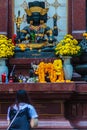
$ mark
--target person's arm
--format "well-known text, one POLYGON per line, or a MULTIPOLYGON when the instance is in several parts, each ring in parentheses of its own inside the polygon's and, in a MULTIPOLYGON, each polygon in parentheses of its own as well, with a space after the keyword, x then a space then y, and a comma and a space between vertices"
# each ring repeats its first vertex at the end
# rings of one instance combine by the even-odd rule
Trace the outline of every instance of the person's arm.
POLYGON ((10 121, 10 120, 7 120, 7 124, 9 127, 10 121))
POLYGON ((30 124, 31 128, 37 127, 38 125, 38 119, 37 118, 33 118, 30 120, 30 124))
POLYGON ((34 107, 30 105, 29 114, 31 118, 30 120, 30 124, 31 128, 37 127, 38 125, 38 115, 34 107))

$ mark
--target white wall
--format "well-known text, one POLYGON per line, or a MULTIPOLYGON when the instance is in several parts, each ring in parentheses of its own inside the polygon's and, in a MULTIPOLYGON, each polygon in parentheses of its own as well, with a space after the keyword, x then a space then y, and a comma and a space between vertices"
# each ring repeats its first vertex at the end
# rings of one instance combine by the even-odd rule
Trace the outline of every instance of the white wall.
MULTIPOLYGON (((50 8, 49 9, 48 14, 49 20, 48 18, 47 25, 50 26, 52 29, 53 24, 53 20, 52 18, 55 13, 57 13, 58 19, 57 24, 59 32, 58 36, 57 37, 58 41, 62 39, 67 32, 67 14, 68 10, 67 1, 69 0, 37 0, 40 1, 45 1, 46 3, 46 7, 50 8)), ((26 13, 24 11, 24 10, 21 6, 22 3, 23 5, 24 0, 14 0, 14 15, 16 15, 17 17, 18 11, 19 9, 21 12, 21 16, 26 13)), ((28 24, 25 22, 24 21, 21 25, 21 29, 22 28, 28 24)), ((27 4, 29 2, 35 1, 36 0, 26 0, 27 4)), ((16 29, 15 28, 15 23, 14 26, 14 34, 16 29)))

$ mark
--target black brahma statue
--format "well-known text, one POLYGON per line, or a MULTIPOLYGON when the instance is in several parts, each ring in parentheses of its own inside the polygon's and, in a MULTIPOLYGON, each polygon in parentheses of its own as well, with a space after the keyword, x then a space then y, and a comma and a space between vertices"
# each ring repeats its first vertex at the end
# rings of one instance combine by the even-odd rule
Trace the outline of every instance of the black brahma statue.
POLYGON ((33 1, 35 2, 29 2, 27 5, 26 1, 23 6, 24 9, 26 13, 26 18, 28 25, 26 26, 21 30, 20 31, 20 26, 23 20, 23 18, 20 18, 20 11, 18 12, 18 16, 15 21, 16 21, 16 28, 17 36, 15 40, 16 42, 16 52, 21 51, 27 51, 27 54, 25 53, 27 56, 24 57, 28 57, 32 58, 33 56, 38 57, 37 55, 39 52, 39 57, 47 57, 47 56, 51 57, 55 56, 54 53, 54 49, 57 41, 58 40, 54 37, 58 35, 57 21, 57 17, 56 13, 53 17, 53 29, 46 25, 47 20, 47 16, 48 8, 45 8, 45 2, 33 1), (48 53, 49 51, 49 55, 48 53))

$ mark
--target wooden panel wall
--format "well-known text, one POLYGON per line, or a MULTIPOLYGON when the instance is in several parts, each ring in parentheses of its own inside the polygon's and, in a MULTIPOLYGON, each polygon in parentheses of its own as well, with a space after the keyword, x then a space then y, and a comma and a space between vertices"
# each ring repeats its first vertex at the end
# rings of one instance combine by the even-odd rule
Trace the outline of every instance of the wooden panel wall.
POLYGON ((13 29, 13 0, 3 0, 5 1, 1 0, 0 1, 0 34, 4 34, 8 36, 8 37, 12 37, 13 29))
POLYGON ((5 1, 1 0, 0 1, 0 34, 4 34, 7 35, 8 21, 8 0, 3 0, 5 1))
POLYGON ((72 34, 74 34, 72 35, 79 39, 82 39, 82 32, 83 34, 86 30, 86 23, 87 25, 86 20, 86 0, 81 1, 83 0, 68 0, 68 32, 72 34))
POLYGON ((13 19, 14 15, 13 17, 14 12, 13 14, 14 8, 14 0, 8 0, 8 37, 11 38, 13 34, 13 25, 14 27, 13 21, 13 19))

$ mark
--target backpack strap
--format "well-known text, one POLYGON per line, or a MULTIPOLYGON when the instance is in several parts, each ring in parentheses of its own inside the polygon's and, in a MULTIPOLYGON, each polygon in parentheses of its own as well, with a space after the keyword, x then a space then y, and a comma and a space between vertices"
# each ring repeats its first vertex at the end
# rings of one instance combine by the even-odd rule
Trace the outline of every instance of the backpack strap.
POLYGON ((8 130, 9 130, 9 129, 16 118, 20 111, 19 109, 16 114, 10 123, 7 129, 8 130))

